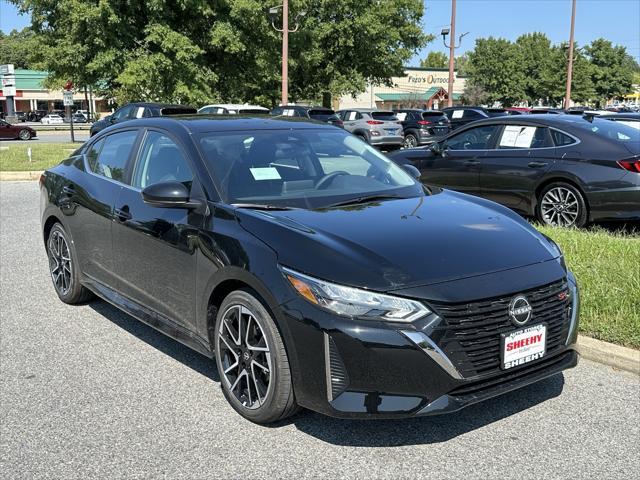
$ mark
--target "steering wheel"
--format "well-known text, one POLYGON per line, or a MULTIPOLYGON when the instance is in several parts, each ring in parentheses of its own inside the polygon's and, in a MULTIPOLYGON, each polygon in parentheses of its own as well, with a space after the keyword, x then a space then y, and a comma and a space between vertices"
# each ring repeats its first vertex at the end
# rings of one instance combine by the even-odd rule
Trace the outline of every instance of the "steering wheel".
POLYGON ((348 172, 344 171, 335 171, 330 173, 323 176, 317 183, 315 187, 317 189, 322 189, 323 187, 326 188, 330 182, 338 176, 343 175, 350 175, 348 172))

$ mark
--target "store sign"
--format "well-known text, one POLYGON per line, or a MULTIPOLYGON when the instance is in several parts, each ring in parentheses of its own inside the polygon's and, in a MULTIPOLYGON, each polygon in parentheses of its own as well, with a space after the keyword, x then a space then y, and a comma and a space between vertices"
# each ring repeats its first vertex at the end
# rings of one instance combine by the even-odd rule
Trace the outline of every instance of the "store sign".
POLYGON ((425 76, 421 76, 409 75, 406 81, 411 84, 436 85, 448 84, 449 78, 448 76, 437 76, 433 74, 429 74, 425 76))
POLYGON ((4 65, 0 65, 0 75, 13 75, 14 73, 14 65, 12 64, 2 64, 4 65))

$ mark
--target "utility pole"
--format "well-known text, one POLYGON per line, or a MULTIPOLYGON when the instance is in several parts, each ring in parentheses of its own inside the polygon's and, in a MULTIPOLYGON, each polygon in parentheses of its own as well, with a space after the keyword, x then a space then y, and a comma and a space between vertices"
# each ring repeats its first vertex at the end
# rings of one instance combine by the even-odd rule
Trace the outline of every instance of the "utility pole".
POLYGON ((449 48, 449 67, 448 90, 448 107, 453 106, 453 94, 454 76, 455 54, 455 49, 460 47, 463 37, 470 32, 466 32, 459 36, 458 43, 456 46, 455 39, 456 6, 456 0, 452 0, 451 21, 450 28, 443 28, 441 33, 445 47, 449 48), (451 36, 451 40, 448 46, 446 42, 446 36, 450 34, 451 36))
POLYGON ((289 33, 295 33, 299 28, 299 21, 306 15, 306 11, 302 11, 297 14, 295 20, 295 26, 293 29, 289 29, 289 0, 283 0, 282 6, 274 7, 269 9, 269 14, 271 18, 272 26, 276 31, 282 32, 282 90, 281 105, 288 105, 288 53, 289 33), (282 28, 277 28, 275 24, 280 9, 282 9, 282 28))
POLYGON ((575 22, 576 4, 576 0, 572 0, 572 10, 570 30, 569 48, 568 59, 567 71, 566 94, 564 104, 564 108, 567 109, 570 107, 571 97, 572 75, 573 71, 574 34, 575 22))
POLYGON ((454 40, 450 42, 449 51, 449 67, 448 90, 448 107, 453 107, 453 96, 454 74, 455 48, 455 32, 456 10, 456 0, 452 0, 451 17, 451 22, 450 26, 451 30, 451 39, 454 40))

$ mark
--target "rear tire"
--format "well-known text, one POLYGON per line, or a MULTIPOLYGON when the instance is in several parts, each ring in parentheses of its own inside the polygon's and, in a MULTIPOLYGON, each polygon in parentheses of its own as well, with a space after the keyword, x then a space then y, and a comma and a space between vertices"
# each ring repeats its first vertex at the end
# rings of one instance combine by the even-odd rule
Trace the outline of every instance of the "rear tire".
POLYGON ((355 136, 357 137, 365 143, 369 144, 367 137, 364 135, 359 134, 355 136))
POLYGON ((80 274, 78 262, 73 243, 60 223, 55 223, 51 229, 46 244, 49 262, 50 272, 54 288, 58 296, 64 303, 71 304, 76 304, 83 303, 91 299, 94 295, 89 290, 80 283, 80 274))
POLYGON ((224 300, 218 311, 214 332, 215 357, 224 396, 233 408, 246 419, 259 424, 267 424, 282 420, 294 414, 298 409, 294 395, 289 362, 283 342, 273 318, 253 291, 244 289, 232 292, 224 300))
POLYGON ((586 202, 582 193, 577 188, 570 184, 565 182, 555 182, 546 186, 541 192, 537 200, 536 215, 539 221, 548 225, 566 227, 576 227, 580 228, 586 226, 588 219, 588 210, 586 202))
POLYGON ((405 135, 403 147, 406 148, 413 148, 417 147, 418 143, 418 141, 416 137, 412 134, 409 134, 405 135))
POLYGON ((29 130, 23 129, 21 129, 18 135, 20 139, 26 141, 31 139, 31 133, 29 130))

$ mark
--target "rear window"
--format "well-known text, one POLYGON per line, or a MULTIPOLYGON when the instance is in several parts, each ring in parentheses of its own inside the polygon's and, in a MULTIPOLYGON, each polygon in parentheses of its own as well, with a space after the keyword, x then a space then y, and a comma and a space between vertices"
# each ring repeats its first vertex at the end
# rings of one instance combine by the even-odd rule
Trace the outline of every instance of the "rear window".
POLYGON ((504 116, 508 115, 508 112, 506 110, 502 109, 490 109, 489 108, 488 113, 490 117, 495 117, 504 116))
POLYGON ((371 113, 371 117, 377 120, 388 121, 398 121, 398 119, 396 115, 392 112, 386 111, 376 111, 378 112, 373 112, 371 113))
POLYGON ((160 110, 161 115, 176 115, 189 114, 193 114, 197 113, 197 109, 189 107, 165 107, 160 110))
POLYGON ((322 115, 327 116, 332 115, 336 112, 330 109, 313 109, 308 111, 309 116, 314 115, 322 115))
POLYGON ((243 108, 238 111, 239 114, 263 114, 268 114, 269 112, 265 110, 259 109, 246 108, 246 109, 243 108))
POLYGON ((441 112, 424 112, 422 114, 422 119, 433 120, 431 121, 436 120, 445 119, 447 118, 445 114, 441 112))
POLYGON ((565 146, 570 145, 576 142, 572 137, 564 133, 554 129, 551 129, 551 135, 556 146, 565 146))
POLYGON ((594 119, 590 122, 581 122, 576 124, 576 126, 582 129, 587 130, 598 136, 610 139, 624 142, 628 142, 632 141, 636 142, 640 141, 640 130, 635 129, 632 127, 617 122, 613 122, 603 119, 594 119))

